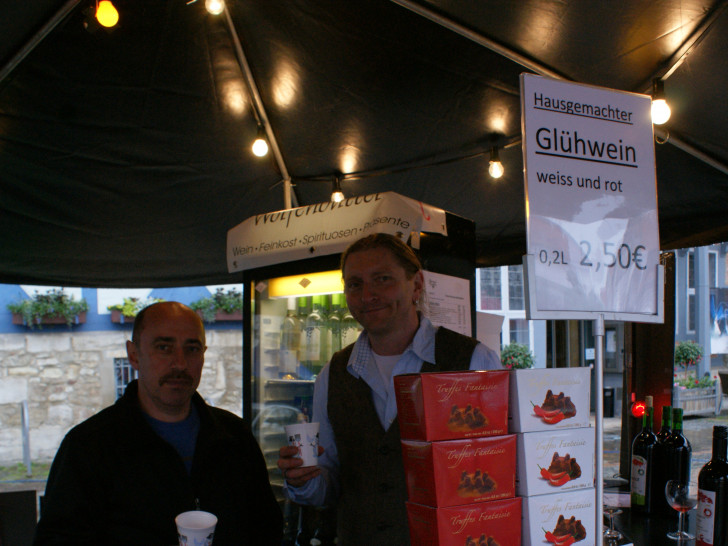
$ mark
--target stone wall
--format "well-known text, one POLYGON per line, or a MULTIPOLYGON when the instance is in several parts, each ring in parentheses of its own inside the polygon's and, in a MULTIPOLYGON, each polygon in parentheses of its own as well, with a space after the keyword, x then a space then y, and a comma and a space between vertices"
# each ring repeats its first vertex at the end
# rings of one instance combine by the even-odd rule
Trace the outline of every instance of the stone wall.
MULTIPOLYGON (((125 344, 131 332, 46 333, 35 331, 25 334, 7 334, 0 336, 0 466, 23 462, 22 419, 22 402, 27 399, 29 416, 31 459, 35 462, 52 460, 61 441, 69 429, 116 401, 113 359, 126 357, 125 344)), ((198 392, 211 404, 241 415, 242 405, 242 332, 238 330, 208 330, 207 335, 208 349, 198 392)))

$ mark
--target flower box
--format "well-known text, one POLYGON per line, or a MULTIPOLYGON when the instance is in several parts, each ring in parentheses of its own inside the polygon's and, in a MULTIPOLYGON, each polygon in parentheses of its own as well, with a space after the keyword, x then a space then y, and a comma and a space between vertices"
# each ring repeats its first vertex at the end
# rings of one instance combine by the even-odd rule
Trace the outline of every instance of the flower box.
POLYGON ((718 384, 711 387, 697 388, 686 388, 676 386, 673 391, 673 407, 682 408, 684 416, 695 415, 716 415, 720 413, 720 408, 721 396, 719 391, 718 384))
POLYGON ((128 324, 132 325, 136 317, 125 316, 121 311, 117 310, 111 310, 111 323, 128 324))
POLYGON ((243 313, 241 312, 230 313, 222 312, 218 312, 215 316, 215 321, 243 321, 243 313))
MULTIPOLYGON (((66 318, 62 316, 43 316, 40 321, 34 324, 43 324, 47 325, 58 324, 67 324, 66 318)), ((24 320, 22 315, 18 313, 12 313, 12 323, 16 325, 22 325, 29 326, 24 320)), ((86 323, 86 312, 82 312, 76 315, 72 323, 74 325, 86 323)))
MULTIPOLYGON (((221 312, 217 311, 214 316, 214 321, 209 322, 230 321, 243 321, 243 313, 241 312, 231 313, 221 312)), ((203 312, 198 310, 197 313, 199 317, 205 320, 203 312)))

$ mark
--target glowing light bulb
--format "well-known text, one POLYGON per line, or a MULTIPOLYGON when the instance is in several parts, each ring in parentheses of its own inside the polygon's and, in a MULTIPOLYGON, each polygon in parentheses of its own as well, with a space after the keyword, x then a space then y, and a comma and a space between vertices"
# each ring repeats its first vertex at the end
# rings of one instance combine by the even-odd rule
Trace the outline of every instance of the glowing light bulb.
POLYGON ((490 176, 496 179, 501 177, 504 173, 504 168, 501 162, 497 160, 495 161, 491 160, 489 163, 489 167, 488 169, 490 176))
POLYGON ((342 191, 340 183, 339 176, 338 175, 334 177, 332 187, 332 192, 330 197, 332 202, 337 203, 341 202, 346 198, 342 191))
POLYGON ((119 18, 118 12, 110 0, 101 0, 98 4, 96 14, 96 18, 101 25, 108 28, 115 26, 118 22, 119 18))
POLYGON ((223 12, 225 5, 223 0, 206 0, 205 5, 206 9, 209 13, 214 15, 218 15, 223 12))
POLYGON ((500 161, 497 147, 493 147, 491 150, 489 165, 488 170, 491 177, 495 179, 500 178, 504 173, 504 167, 500 161))
POLYGON ((252 150, 254 154, 259 157, 263 157, 267 154, 269 149, 268 144, 265 139, 259 136, 254 142, 252 146, 252 150))
POLYGON ((652 101, 651 114, 652 119, 652 123, 656 125, 661 125, 668 121, 671 115, 671 110, 665 99, 657 99, 652 101))

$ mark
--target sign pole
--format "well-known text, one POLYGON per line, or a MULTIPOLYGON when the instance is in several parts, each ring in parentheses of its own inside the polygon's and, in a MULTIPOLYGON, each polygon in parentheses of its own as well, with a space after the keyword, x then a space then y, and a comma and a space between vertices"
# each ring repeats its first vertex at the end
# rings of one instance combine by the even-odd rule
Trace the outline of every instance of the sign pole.
POLYGON ((600 313, 593 323, 593 328, 595 340, 595 420, 595 465, 596 474, 595 478, 596 502, 595 532, 600 536, 603 525, 603 427, 603 353, 605 329, 604 322, 604 315, 600 313))

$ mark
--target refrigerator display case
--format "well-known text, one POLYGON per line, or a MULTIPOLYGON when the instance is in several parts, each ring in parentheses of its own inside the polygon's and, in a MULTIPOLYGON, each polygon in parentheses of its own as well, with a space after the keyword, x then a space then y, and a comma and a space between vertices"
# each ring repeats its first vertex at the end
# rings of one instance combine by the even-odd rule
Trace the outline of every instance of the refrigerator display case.
POLYGON ((283 479, 276 465, 279 448, 287 443, 284 430, 284 425, 311 420, 313 392, 316 377, 335 351, 355 340, 361 328, 348 311, 343 294, 337 255, 252 270, 244 274, 245 300, 245 313, 249 318, 245 332, 244 380, 247 387, 244 397, 244 414, 249 415, 253 432, 259 442, 268 466, 271 484, 277 497, 282 500, 283 479))

